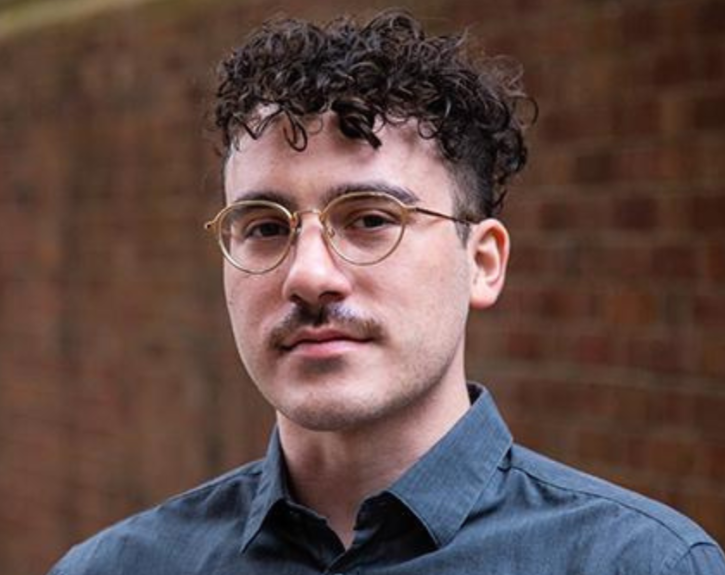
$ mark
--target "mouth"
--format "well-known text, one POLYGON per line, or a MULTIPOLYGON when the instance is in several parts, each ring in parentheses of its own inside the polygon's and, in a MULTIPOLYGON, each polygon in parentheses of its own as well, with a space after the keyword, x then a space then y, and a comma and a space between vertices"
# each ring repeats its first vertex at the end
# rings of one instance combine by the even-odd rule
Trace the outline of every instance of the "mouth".
POLYGON ((319 329, 303 329, 292 334, 280 344, 279 349, 284 353, 299 355, 311 358, 323 359, 341 355, 369 342, 371 338, 360 337, 354 334, 341 330, 326 328, 319 329))
POLYGON ((339 303, 331 303, 319 309, 313 309, 300 305, 294 306, 270 331, 267 339, 271 349, 281 357, 297 357, 317 359, 333 359, 375 342, 382 342, 385 336, 381 323, 373 318, 348 308, 339 303))

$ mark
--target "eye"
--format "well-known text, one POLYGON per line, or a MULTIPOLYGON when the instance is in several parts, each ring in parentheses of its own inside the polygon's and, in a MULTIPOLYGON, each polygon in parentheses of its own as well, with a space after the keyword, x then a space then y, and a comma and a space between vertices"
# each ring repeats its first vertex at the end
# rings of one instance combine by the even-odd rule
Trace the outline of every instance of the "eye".
POLYGON ((379 210, 375 211, 371 211, 355 213, 350 215, 345 226, 347 229, 374 230, 386 227, 387 226, 399 224, 399 218, 392 214, 391 214, 379 210))
POLYGON ((267 220, 255 221, 247 223, 243 230, 242 239, 269 239, 282 237, 286 238, 290 234, 289 223, 284 221, 268 219, 267 220))
POLYGON ((228 214, 223 224, 229 239, 238 242, 266 240, 271 240, 290 237, 290 222, 280 210, 274 208, 254 206, 241 206, 228 214))
POLYGON ((382 194, 370 193, 357 193, 345 196, 330 209, 328 222, 331 230, 341 238, 356 243, 383 240, 392 237, 397 237, 403 224, 404 214, 400 206, 393 200, 382 194))

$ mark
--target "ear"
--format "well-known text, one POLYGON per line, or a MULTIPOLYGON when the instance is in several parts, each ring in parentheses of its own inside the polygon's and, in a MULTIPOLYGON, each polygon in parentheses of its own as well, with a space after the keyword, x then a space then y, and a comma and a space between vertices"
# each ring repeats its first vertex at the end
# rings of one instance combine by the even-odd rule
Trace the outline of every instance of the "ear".
POLYGON ((503 224, 499 220, 488 218, 472 227, 468 246, 472 268, 470 306, 476 309, 484 309, 493 305, 497 300, 504 286, 510 246, 509 234, 503 224))

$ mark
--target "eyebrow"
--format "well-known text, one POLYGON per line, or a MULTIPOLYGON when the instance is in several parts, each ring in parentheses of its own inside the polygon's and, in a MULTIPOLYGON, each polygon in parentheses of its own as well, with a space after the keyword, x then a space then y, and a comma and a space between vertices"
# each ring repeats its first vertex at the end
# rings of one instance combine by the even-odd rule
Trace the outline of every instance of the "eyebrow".
POLYGON ((351 193, 365 191, 381 192, 386 193, 407 204, 414 204, 419 202, 420 198, 410 189, 400 186, 395 185, 382 181, 366 181, 364 182, 357 182, 335 186, 326 192, 322 198, 323 204, 326 205, 330 202, 338 197, 351 193))
MULTIPOLYGON (((322 196, 320 202, 321 206, 325 206, 336 198, 352 193, 364 191, 382 192, 390 195, 406 204, 416 204, 421 200, 413 191, 407 188, 381 181, 364 181, 362 182, 353 182, 336 185, 326 191, 322 196)), ((231 203, 237 203, 241 201, 248 201, 263 200, 277 203, 291 210, 300 209, 296 201, 288 194, 278 190, 270 189, 261 189, 237 193, 231 203)))
POLYGON ((244 201, 257 201, 259 200, 277 203, 287 208, 291 208, 292 203, 287 195, 280 191, 269 189, 263 189, 259 190, 252 190, 245 192, 239 192, 234 194, 234 198, 230 203, 230 205, 244 201))

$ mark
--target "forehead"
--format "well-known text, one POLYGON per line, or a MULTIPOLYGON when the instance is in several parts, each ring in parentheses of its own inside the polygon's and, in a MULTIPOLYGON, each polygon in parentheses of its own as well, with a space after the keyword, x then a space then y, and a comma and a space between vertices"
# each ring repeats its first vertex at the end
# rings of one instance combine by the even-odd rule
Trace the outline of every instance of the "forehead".
POLYGON ((244 135, 232 149, 225 166, 224 181, 227 202, 232 202, 251 193, 268 192, 287 197, 294 203, 312 204, 331 189, 373 182, 409 190, 427 204, 447 207, 451 205, 454 182, 446 163, 439 151, 435 141, 421 138, 413 122, 397 126, 383 125, 376 133, 383 145, 376 149, 363 140, 355 140, 345 137, 339 130, 332 115, 325 115, 307 123, 309 136, 306 148, 302 151, 294 150, 285 139, 285 123, 271 124, 258 141, 244 135))

